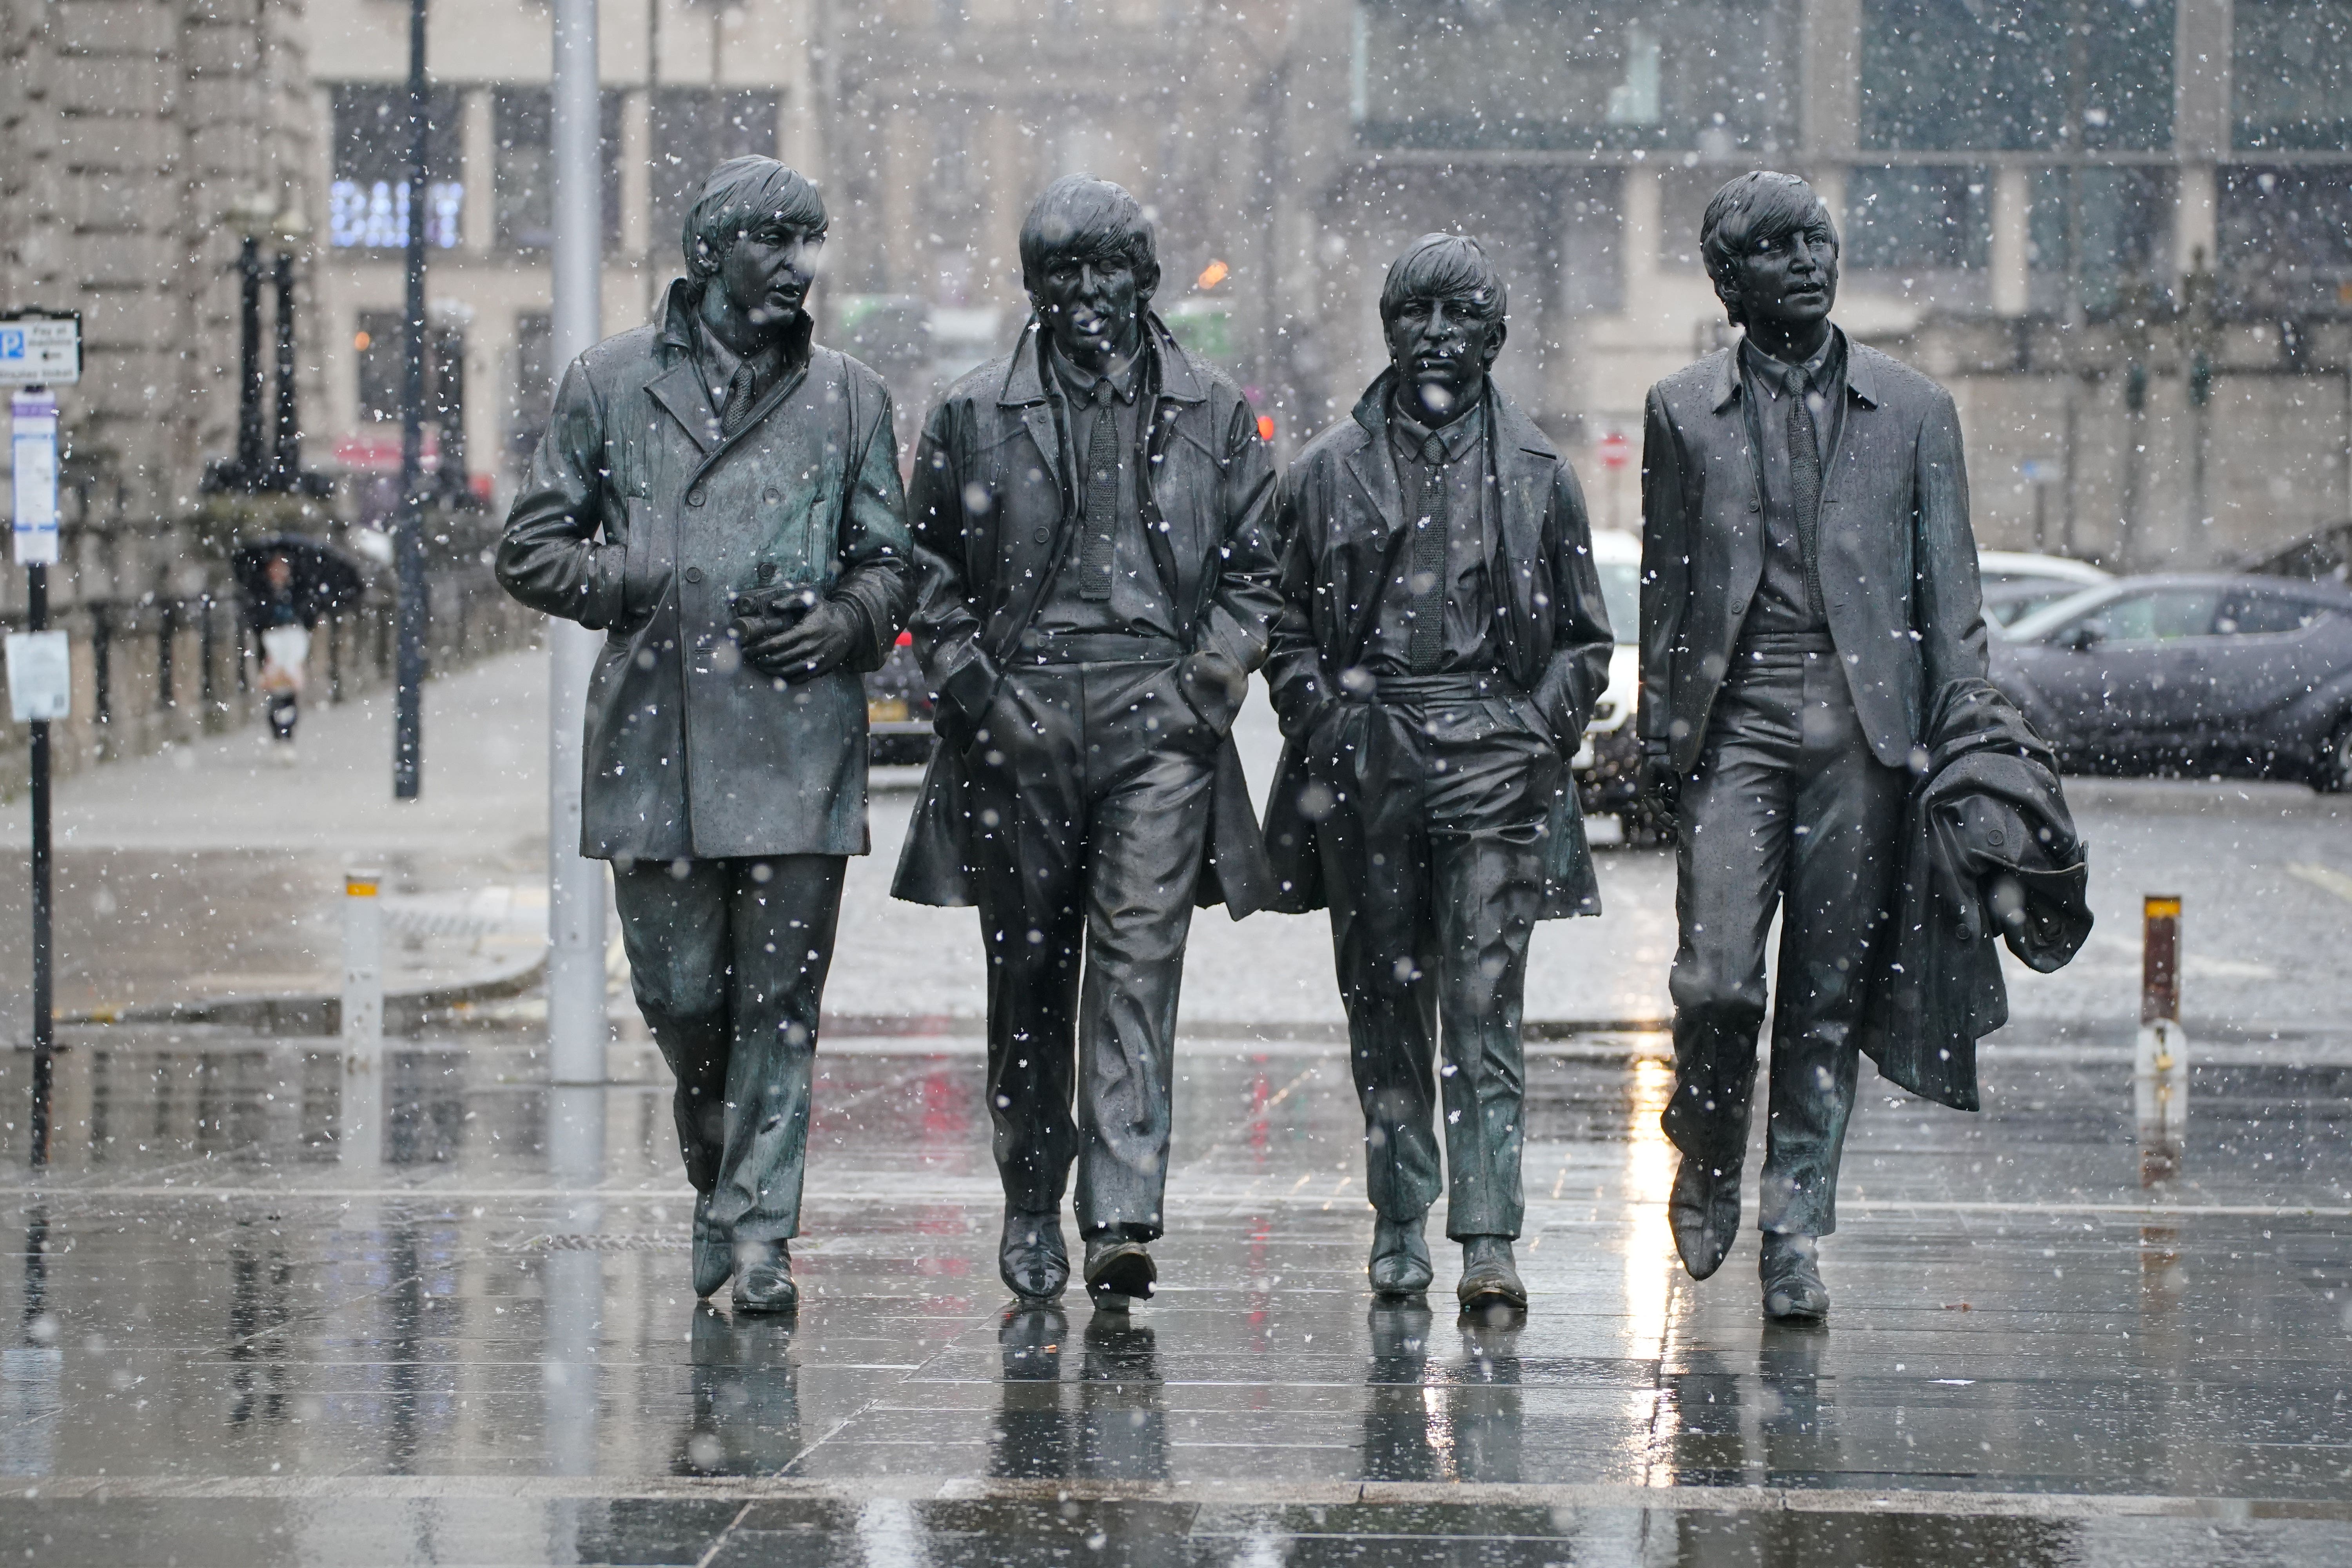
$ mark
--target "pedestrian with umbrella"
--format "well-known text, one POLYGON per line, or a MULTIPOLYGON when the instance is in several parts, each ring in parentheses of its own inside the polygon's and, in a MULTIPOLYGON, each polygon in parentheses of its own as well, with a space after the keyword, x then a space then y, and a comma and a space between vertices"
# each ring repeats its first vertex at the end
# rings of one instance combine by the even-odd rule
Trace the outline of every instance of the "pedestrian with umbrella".
POLYGON ((292 766, 296 761, 295 734, 311 634, 320 617, 358 602, 363 588, 357 564, 322 542, 297 535, 285 535, 242 546, 233 554, 232 564, 245 604, 246 619, 262 645, 260 684, 269 725, 268 750, 278 765, 292 766))

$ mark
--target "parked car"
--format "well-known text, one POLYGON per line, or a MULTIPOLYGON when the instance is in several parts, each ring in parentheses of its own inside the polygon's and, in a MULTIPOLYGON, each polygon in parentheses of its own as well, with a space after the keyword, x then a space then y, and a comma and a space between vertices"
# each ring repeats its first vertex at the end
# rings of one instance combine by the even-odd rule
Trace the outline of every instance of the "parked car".
POLYGON ((1639 690, 1639 595, 1641 545, 1637 536, 1622 531, 1599 530, 1591 535, 1595 562, 1616 645, 1612 657, 1608 683, 1586 727, 1583 744, 1571 763, 1581 808, 1587 816, 1615 816, 1623 826, 1627 843, 1651 842, 1657 835, 1640 800, 1640 742, 1633 721, 1639 690))
POLYGON ((902 632, 883 666, 865 677, 869 733, 869 763, 874 765, 921 764, 928 760, 933 728, 933 702, 930 691, 915 656, 911 634, 902 632))
POLYGON ((2031 614, 2085 589, 2113 581, 2110 574, 2090 563, 2062 557, 2032 553, 1990 551, 1979 552, 1979 574, 1987 621, 1997 630, 2005 628, 2031 614))
POLYGON ((2212 773, 2301 778, 2325 792, 2352 789, 2352 593, 2334 584, 2265 576, 2207 574, 2126 578, 2079 593, 2015 622, 1991 647, 1991 675, 2074 771, 2128 773, 2212 773))

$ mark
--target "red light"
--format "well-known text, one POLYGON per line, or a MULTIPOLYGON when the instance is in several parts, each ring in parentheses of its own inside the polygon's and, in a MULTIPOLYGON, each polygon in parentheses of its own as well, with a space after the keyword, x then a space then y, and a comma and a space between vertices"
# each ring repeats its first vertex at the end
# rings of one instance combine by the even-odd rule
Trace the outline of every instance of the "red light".
POLYGON ((903 647, 911 646, 913 639, 911 632, 902 630, 898 635, 896 640, 896 646, 903 647))
POLYGON ((1261 440, 1271 442, 1275 435, 1275 421, 1271 416, 1260 416, 1257 420, 1257 431, 1261 440))

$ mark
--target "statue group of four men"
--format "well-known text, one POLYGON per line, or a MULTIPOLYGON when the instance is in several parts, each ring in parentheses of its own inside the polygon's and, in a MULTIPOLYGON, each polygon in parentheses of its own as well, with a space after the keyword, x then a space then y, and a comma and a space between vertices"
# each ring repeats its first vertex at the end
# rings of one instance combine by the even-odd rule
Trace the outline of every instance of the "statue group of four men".
MULTIPOLYGON (((1162 1229, 1180 977, 1192 908, 1328 910, 1366 1137, 1373 1290, 1410 1297, 1433 1283, 1424 1218, 1444 1190, 1464 1308, 1521 1308, 1522 989, 1534 922, 1600 907, 1568 765, 1604 684, 1612 643, 1577 479, 1553 444, 1487 377, 1507 336, 1507 284, 1475 239, 1424 236, 1390 267, 1379 305, 1390 368, 1278 478, 1249 403, 1149 310, 1159 278, 1150 223, 1119 186, 1073 175, 1043 193, 1019 235, 1032 316, 1013 352, 962 378, 929 416, 903 495, 887 391, 866 365, 813 342, 804 303, 827 218, 815 189, 773 159, 739 158, 715 171, 692 209, 661 322, 602 342, 569 368, 497 558, 500 580, 524 603, 608 634, 588 700, 582 853, 609 860, 638 1005, 669 1066, 695 1209, 695 1288, 753 1312, 790 1310, 820 1004, 847 856, 867 851, 863 683, 908 626, 936 698, 936 743, 893 890, 914 902, 978 905, 987 960, 987 1100, 1005 1196, 1000 1272, 1024 1302, 1058 1298, 1072 1269, 1061 1217, 1073 1167, 1083 1282, 1100 1310, 1152 1295, 1162 1229), (1264 671, 1287 745, 1261 824, 1230 732, 1254 671, 1264 671)), ((1650 785, 1680 826, 1674 1093, 1664 1127, 1684 1155, 1669 1213, 1687 1268, 1711 1274, 1737 1232, 1769 921, 1783 918, 1761 1217, 1766 1311, 1800 1320, 1827 1311, 1813 1243, 1833 1227, 1837 1160, 1854 1092, 1859 995, 1887 905, 1911 759, 1936 690, 1984 670, 1984 638, 1953 404, 1928 381, 1832 327, 1838 247, 1826 209, 1801 180, 1759 173, 1727 184, 1705 219, 1707 268, 1744 339, 1652 390, 1645 445, 1642 734, 1650 785)))

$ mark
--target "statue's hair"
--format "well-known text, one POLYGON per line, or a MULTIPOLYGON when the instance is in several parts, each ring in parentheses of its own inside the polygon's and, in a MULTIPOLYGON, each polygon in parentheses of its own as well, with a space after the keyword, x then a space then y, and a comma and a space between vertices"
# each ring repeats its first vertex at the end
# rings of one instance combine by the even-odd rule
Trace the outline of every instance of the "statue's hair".
POLYGON ((1506 316, 1507 299, 1504 279, 1479 241, 1465 235, 1433 233, 1417 238, 1392 262, 1387 273, 1380 300, 1382 323, 1391 322, 1408 300, 1467 298, 1475 303, 1486 319, 1497 321, 1506 316))
POLYGON ((1772 171, 1755 171, 1737 176, 1720 187, 1708 203, 1702 220, 1700 247, 1704 265, 1735 326, 1743 323, 1735 300, 1741 258, 1757 248, 1818 226, 1828 230, 1833 247, 1838 239, 1826 204, 1804 179, 1772 171))
POLYGON ((681 242, 689 276, 702 279, 716 272, 739 235, 772 219, 822 234, 828 221, 823 196, 807 178, 774 158, 747 154, 722 162, 709 176, 686 216, 681 242))
POLYGON ((1055 258, 1066 255, 1082 257, 1117 256, 1126 258, 1135 275, 1139 297, 1148 299, 1156 289, 1160 275, 1152 225, 1136 199, 1121 186, 1089 174, 1069 174, 1055 180, 1040 195, 1024 220, 1018 241, 1024 289, 1034 295, 1042 290, 1045 271, 1055 258))

